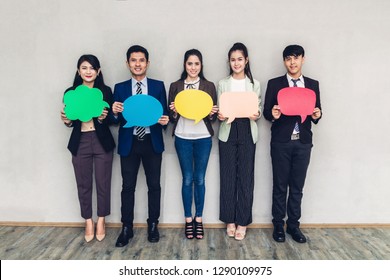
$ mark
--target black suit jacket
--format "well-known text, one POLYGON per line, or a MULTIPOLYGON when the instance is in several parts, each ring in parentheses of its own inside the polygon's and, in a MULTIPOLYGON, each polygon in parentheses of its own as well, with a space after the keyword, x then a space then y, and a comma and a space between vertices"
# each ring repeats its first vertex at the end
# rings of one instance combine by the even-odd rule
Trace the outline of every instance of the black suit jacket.
MULTIPOLYGON (((298 122, 300 130, 300 141, 303 143, 312 143, 312 138, 311 123, 318 123, 319 119, 313 120, 309 115, 302 124, 300 116, 287 116, 282 114, 278 120, 274 120, 272 114, 272 109, 274 105, 278 105, 277 100, 277 95, 280 90, 289 86, 286 74, 282 76, 272 79, 268 81, 265 97, 264 112, 263 111, 264 116, 267 120, 272 121, 272 126, 271 130, 272 134, 271 142, 285 143, 291 140, 291 135, 294 129, 295 123, 298 122)), ((305 87, 314 91, 316 95, 316 103, 315 107, 321 108, 320 97, 319 82, 304 76, 304 81, 305 87)))
MULTIPOLYGON (((95 129, 96 134, 102 146, 106 152, 112 151, 115 147, 115 142, 108 126, 109 122, 108 115, 101 124, 97 118, 93 118, 95 129)), ((72 122, 73 131, 72 131, 68 145, 68 148, 73 155, 76 156, 80 142, 81 134, 82 134, 81 129, 81 120, 76 120, 72 122)), ((103 98, 110 106, 109 112, 112 106, 112 93, 111 89, 107 86, 103 87, 105 88, 100 89, 103 94, 103 98)), ((70 90, 73 90, 77 87, 71 87, 65 91, 65 93, 70 90)))
MULTIPOLYGON (((206 80, 201 79, 199 85, 199 89, 209 94, 213 101, 213 105, 216 105, 217 101, 216 89, 214 83, 206 80)), ((169 106, 175 99, 176 95, 180 92, 184 90, 184 81, 180 80, 174 82, 170 85, 168 103, 169 106)), ((203 120, 211 136, 214 136, 214 131, 211 122, 216 120, 217 114, 214 114, 212 118, 210 118, 207 115, 203 120)), ((174 112, 171 110, 169 110, 169 114, 170 120, 174 125, 172 132, 173 137, 180 115, 178 113, 176 119, 174 116, 174 112)))

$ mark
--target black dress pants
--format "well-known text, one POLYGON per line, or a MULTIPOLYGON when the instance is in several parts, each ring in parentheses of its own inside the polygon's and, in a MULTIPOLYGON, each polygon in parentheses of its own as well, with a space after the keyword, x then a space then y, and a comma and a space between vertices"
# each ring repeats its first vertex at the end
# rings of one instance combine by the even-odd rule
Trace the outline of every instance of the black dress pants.
POLYGON ((252 212, 254 185, 254 167, 256 146, 253 142, 250 126, 249 118, 239 118, 233 121, 231 127, 229 137, 226 143, 219 140, 220 170, 220 214, 219 219, 225 223, 235 223, 241 226, 246 226, 252 223, 252 212))
POLYGON ((286 143, 271 143, 271 151, 273 175, 273 190, 272 205, 273 225, 284 225, 284 219, 286 215, 286 209, 288 218, 286 223, 288 227, 293 228, 299 227, 299 220, 301 216, 301 203, 303 195, 303 191, 306 175, 310 160, 312 144, 304 144, 299 141, 301 140, 292 140, 286 143))
POLYGON ((142 162, 145 172, 148 190, 148 223, 158 222, 160 214, 160 206, 161 190, 160 179, 161 171, 162 153, 155 153, 151 141, 150 135, 146 135, 144 141, 139 141, 136 136, 134 136, 132 149, 128 157, 121 157, 121 170, 123 182, 121 196, 121 220, 124 226, 132 227, 134 218, 135 191, 137 180, 138 171, 141 163, 142 162))

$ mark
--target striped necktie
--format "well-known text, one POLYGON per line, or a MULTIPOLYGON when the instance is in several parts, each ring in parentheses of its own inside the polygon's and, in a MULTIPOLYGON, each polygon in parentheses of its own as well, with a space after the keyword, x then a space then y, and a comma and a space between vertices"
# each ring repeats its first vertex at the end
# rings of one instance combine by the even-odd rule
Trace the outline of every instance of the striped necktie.
MULTIPOLYGON (((296 122, 294 128, 294 132, 299 133, 300 131, 298 122, 296 122)), ((293 83, 293 87, 297 87, 297 82, 301 80, 299 78, 297 79, 291 79, 291 80, 293 83)))
MULTIPOLYGON (((137 126, 136 125, 135 131, 136 129, 136 134, 139 139, 143 139, 145 135, 146 131, 145 132, 145 127, 137 126)), ((141 83, 142 82, 137 82, 136 87, 137 85, 136 94, 139 95, 137 94, 142 94, 141 83)))
POLYGON ((297 87, 297 82, 301 80, 299 78, 297 79, 291 79, 291 80, 293 83, 293 87, 297 87))

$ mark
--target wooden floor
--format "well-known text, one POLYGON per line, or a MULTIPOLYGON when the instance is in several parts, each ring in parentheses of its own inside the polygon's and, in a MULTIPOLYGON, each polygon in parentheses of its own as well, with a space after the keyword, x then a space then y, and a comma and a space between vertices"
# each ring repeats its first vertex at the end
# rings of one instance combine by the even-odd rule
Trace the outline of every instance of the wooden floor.
POLYGON ((107 228, 107 238, 101 242, 94 240, 88 244, 84 240, 84 229, 75 227, 26 227, 0 226, 0 259, 5 260, 62 259, 85 260, 104 259, 125 260, 209 260, 255 260, 259 259, 266 260, 377 260, 390 260, 390 228, 306 228, 302 229, 308 240, 306 244, 299 244, 293 241, 288 234, 285 243, 275 243, 272 238, 272 229, 268 228, 255 229, 251 228, 247 230, 247 237, 242 241, 236 241, 226 236, 224 229, 206 229, 205 240, 186 240, 182 229, 174 228, 160 228, 160 243, 148 243, 146 233, 146 228, 134 228, 135 236, 125 248, 115 248, 115 242, 121 228, 107 228))

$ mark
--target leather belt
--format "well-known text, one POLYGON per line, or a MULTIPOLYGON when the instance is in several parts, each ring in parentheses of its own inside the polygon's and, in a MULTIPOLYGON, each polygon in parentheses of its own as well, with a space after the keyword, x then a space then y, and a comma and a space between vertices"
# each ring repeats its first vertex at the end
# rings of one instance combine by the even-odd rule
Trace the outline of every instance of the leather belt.
POLYGON ((139 136, 135 135, 132 136, 138 141, 143 141, 147 140, 150 136, 149 132, 148 134, 145 134, 141 139, 139 136))

